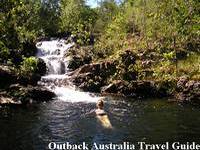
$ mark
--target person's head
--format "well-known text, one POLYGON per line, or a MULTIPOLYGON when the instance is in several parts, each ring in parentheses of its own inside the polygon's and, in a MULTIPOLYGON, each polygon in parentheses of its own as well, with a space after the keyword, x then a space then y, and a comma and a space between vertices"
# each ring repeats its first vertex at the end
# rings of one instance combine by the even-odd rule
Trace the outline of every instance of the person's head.
POLYGON ((96 107, 99 109, 103 109, 104 105, 103 99, 99 99, 97 102, 96 107))

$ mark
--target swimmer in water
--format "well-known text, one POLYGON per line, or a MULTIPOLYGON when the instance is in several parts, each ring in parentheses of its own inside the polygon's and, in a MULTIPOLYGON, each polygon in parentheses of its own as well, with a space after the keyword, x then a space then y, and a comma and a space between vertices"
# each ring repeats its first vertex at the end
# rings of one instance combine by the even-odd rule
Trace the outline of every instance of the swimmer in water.
POLYGON ((103 107, 104 109, 104 104, 103 99, 100 99, 98 100, 96 106, 98 108, 89 113, 90 114, 95 114, 96 117, 100 124, 105 128, 111 128, 109 129, 113 128, 110 122, 109 118, 107 114, 104 110, 103 107))

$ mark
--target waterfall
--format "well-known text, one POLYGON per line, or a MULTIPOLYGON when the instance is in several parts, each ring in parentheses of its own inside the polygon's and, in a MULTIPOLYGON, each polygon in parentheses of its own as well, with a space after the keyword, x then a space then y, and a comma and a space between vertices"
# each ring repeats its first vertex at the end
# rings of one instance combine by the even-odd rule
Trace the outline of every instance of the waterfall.
POLYGON ((50 90, 54 92, 57 96, 58 99, 69 102, 96 102, 98 98, 99 97, 93 96, 89 93, 83 92, 76 90, 75 86, 70 82, 68 74, 69 72, 67 65, 68 66, 69 59, 65 57, 65 55, 68 49, 74 45, 74 43, 65 43, 65 39, 54 39, 52 40, 46 41, 42 41, 37 43, 36 46, 38 50, 37 55, 37 57, 43 59, 46 64, 47 69, 47 73, 44 77, 43 75, 41 79, 38 84, 46 87, 50 90), (65 80, 65 84, 63 83, 65 80))

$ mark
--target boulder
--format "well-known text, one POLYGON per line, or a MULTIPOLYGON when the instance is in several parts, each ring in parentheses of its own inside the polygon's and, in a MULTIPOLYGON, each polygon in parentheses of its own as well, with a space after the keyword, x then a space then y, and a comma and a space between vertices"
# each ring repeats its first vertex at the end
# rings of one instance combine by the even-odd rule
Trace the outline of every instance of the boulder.
POLYGON ((73 46, 75 47, 72 47, 67 51, 66 56, 72 58, 69 61, 68 68, 72 70, 75 70, 80 67, 86 64, 90 64, 92 61, 93 51, 93 47, 89 46, 81 47, 77 46, 73 46))
POLYGON ((122 80, 115 80, 117 81, 113 81, 112 83, 101 88, 101 93, 109 93, 116 94, 120 91, 121 87, 123 87, 125 85, 122 80))
POLYGON ((93 73, 91 74, 107 77, 105 76, 109 77, 107 76, 114 74, 116 70, 116 65, 112 62, 108 61, 106 62, 96 63, 88 64, 84 65, 76 70, 70 75, 75 76, 86 73, 93 73))
POLYGON ((37 69, 36 73, 37 73, 42 76, 46 74, 47 70, 47 68, 46 64, 43 59, 39 58, 38 57, 37 69))
POLYGON ((112 81, 114 82, 108 85, 109 86, 104 86, 101 90, 101 92, 107 94, 105 93, 119 94, 130 97, 146 98, 151 97, 155 97, 157 96, 157 92, 155 86, 154 88, 154 84, 150 81, 136 81, 128 82, 121 80, 115 80, 117 81, 112 81))
POLYGON ((116 71, 116 67, 114 63, 112 62, 107 61, 107 62, 96 63, 90 64, 86 64, 79 68, 75 70, 75 71, 70 74, 71 75, 71 79, 74 84, 85 91, 98 92, 100 92, 100 88, 106 84, 107 78, 111 75, 113 75, 116 71))
POLYGON ((81 57, 79 56, 72 56, 72 57, 69 62, 68 67, 70 69, 74 70, 78 68, 83 65, 83 62, 81 57))
POLYGON ((12 84, 7 90, 6 88, 7 95, 8 95, 14 99, 19 101, 23 104, 31 103, 33 102, 37 102, 50 101, 54 96, 55 98, 55 94, 47 89, 43 87, 37 86, 32 86, 30 85, 26 87, 18 84, 12 84))
POLYGON ((134 65, 136 60, 136 56, 137 58, 136 54, 135 54, 131 51, 130 50, 126 50, 125 52, 120 55, 122 62, 126 67, 130 66, 132 63, 134 65))
POLYGON ((200 81, 189 80, 187 77, 183 76, 184 77, 180 77, 177 83, 176 94, 177 95, 175 95, 178 101, 181 102, 197 103, 200 104, 200 81))
POLYGON ((4 88, 9 85, 16 82, 17 81, 17 77, 14 72, 15 71, 11 71, 14 70, 14 69, 8 66, 0 66, 0 88, 4 88))

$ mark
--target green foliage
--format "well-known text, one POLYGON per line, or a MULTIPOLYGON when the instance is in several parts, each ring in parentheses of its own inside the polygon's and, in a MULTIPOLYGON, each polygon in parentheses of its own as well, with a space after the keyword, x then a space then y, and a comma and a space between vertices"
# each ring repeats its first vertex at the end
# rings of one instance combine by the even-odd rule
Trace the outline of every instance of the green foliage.
POLYGON ((104 57, 107 57, 117 52, 117 51, 122 49, 124 44, 123 42, 127 33, 126 23, 126 19, 124 17, 122 13, 119 13, 115 18, 114 16, 112 23, 108 24, 106 28, 104 33, 96 44, 95 46, 98 51, 98 53, 100 53, 104 54, 104 57))
POLYGON ((9 51, 7 47, 6 47, 2 41, 0 41, 0 62, 2 63, 6 63, 9 57, 9 51))
POLYGON ((38 69, 37 67, 38 61, 38 59, 34 57, 30 57, 28 58, 23 58, 23 60, 20 66, 20 72, 19 72, 21 76, 25 77, 30 78, 33 76, 34 76, 34 75, 38 69))
MULTIPOLYGON (((188 52, 193 51, 199 51, 199 11, 200 5, 198 1, 194 0, 184 1, 186 0, 165 0, 161 1, 157 0, 128 0, 123 2, 123 4, 118 6, 119 12, 112 16, 104 28, 101 32, 101 36, 95 46, 97 59, 116 58, 117 55, 127 49, 131 49, 140 55, 144 55, 144 53, 149 53, 149 57, 144 57, 138 61, 141 64, 149 61, 153 63, 153 65, 149 65, 147 69, 143 65, 138 65, 137 70, 138 74, 138 78, 142 78, 145 79, 145 71, 151 74, 152 79, 165 78, 163 79, 176 77, 177 67, 176 62, 178 61, 176 57, 176 50, 183 50, 188 52), (154 50, 154 54, 152 54, 147 50, 154 50)), ((186 72, 190 74, 189 70, 186 72)))
POLYGON ((38 14, 39 20, 38 26, 39 26, 41 31, 44 32, 45 35, 50 36, 55 36, 58 32, 59 28, 59 24, 60 6, 60 0, 43 0, 41 1, 39 0, 39 10, 38 14))
POLYGON ((2 17, 1 22, 1 26, 3 26, 3 28, 0 32, 1 32, 0 40, 3 41, 6 46, 10 49, 17 49, 22 48, 22 44, 28 42, 33 42, 36 38, 39 32, 38 23, 38 3, 30 1, 20 0, 22 1, 11 1, 7 2, 6 6, 8 6, 2 11, 1 16, 2 17))
POLYGON ((58 10, 59 2, 56 0, 46 0, 41 2, 40 0, 3 0, 0 5, 1 5, 0 10, 0 46, 1 50, 0 51, 1 58, 0 62, 10 64, 16 65, 18 66, 21 62, 23 56, 28 57, 35 55, 36 48, 35 47, 35 42, 38 37, 48 35, 52 35, 58 32, 57 20, 58 16, 58 10))
POLYGON ((119 7, 114 0, 105 0, 100 2, 99 1, 99 6, 96 10, 98 14, 98 18, 96 22, 95 27, 94 29, 96 34, 100 34, 104 31, 108 24, 112 21, 113 17, 115 17, 120 11, 119 7))
POLYGON ((96 20, 97 16, 96 12, 92 9, 86 6, 83 0, 61 0, 61 7, 60 26, 61 32, 69 32, 73 34, 77 39, 77 43, 82 45, 84 44, 88 44, 90 41, 90 37, 92 33, 94 24, 96 20))
POLYGON ((166 53, 163 54, 163 57, 167 60, 171 60, 175 59, 175 52, 173 50, 172 52, 166 53))
POLYGON ((200 55, 198 54, 194 54, 194 53, 190 55, 187 59, 183 60, 179 60, 178 63, 177 68, 178 76, 181 76, 186 75, 190 77, 191 79, 200 80, 200 55))
POLYGON ((166 60, 168 61, 163 61, 161 62, 153 68, 154 73, 153 74, 153 78, 156 79, 166 79, 164 80, 168 79, 175 78, 177 77, 176 71, 177 67, 176 69, 176 64, 171 62, 172 61, 166 60))

